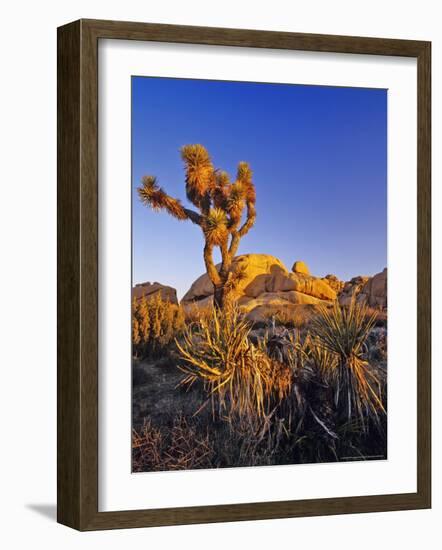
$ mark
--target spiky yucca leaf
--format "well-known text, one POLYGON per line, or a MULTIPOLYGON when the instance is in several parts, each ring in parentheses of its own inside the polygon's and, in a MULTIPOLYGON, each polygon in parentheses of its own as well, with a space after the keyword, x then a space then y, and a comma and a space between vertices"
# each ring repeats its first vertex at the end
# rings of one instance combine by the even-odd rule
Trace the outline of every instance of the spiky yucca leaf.
POLYGON ((227 199, 227 210, 233 222, 239 223, 245 205, 246 187, 241 181, 236 181, 230 188, 229 195, 227 199))
POLYGON ((220 208, 224 210, 227 208, 227 201, 231 185, 229 176, 226 172, 218 170, 215 171, 210 191, 210 194, 213 201, 213 206, 216 208, 220 208))
POLYGON ((164 193, 160 187, 158 186, 156 177, 152 176, 144 176, 142 179, 142 186, 138 187, 137 191, 142 202, 145 205, 151 206, 153 209, 157 210, 161 208, 162 197, 164 193))
POLYGON ((212 208, 209 212, 204 221, 203 226, 204 233, 208 242, 215 246, 219 245, 224 242, 227 236, 227 220, 226 213, 222 209, 218 208, 212 208))
POLYGON ((186 193, 189 200, 195 205, 200 207, 206 198, 208 192, 214 177, 214 168, 208 152, 201 144, 193 144, 181 147, 181 155, 185 164, 186 178, 185 176, 186 186, 186 193))
POLYGON ((237 180, 243 184, 245 192, 245 197, 246 201, 254 204, 256 201, 256 192, 255 187, 252 181, 253 172, 247 162, 242 161, 238 165, 237 176, 237 180))
POLYGON ((353 295, 349 308, 340 307, 337 301, 331 310, 319 305, 319 315, 312 321, 311 329, 315 344, 322 348, 329 353, 332 360, 323 363, 322 369, 325 378, 333 389, 335 404, 349 419, 353 417, 358 419, 365 430, 367 425, 367 417, 379 422, 380 414, 385 414, 382 391, 384 372, 374 365, 370 365, 365 357, 365 343, 376 320, 376 311, 370 314, 366 306, 358 303, 353 295))
POLYGON ((222 311, 213 306, 210 317, 200 320, 192 326, 188 326, 184 332, 183 341, 175 341, 183 363, 180 367, 187 375, 182 384, 193 384, 197 379, 203 382, 211 398, 216 401, 221 415, 225 413, 229 422, 238 417, 244 422, 249 424, 268 415, 274 399, 281 399, 286 396, 290 388, 291 379, 288 367, 271 359, 261 347, 253 345, 249 340, 251 326, 242 316, 237 305, 231 304, 222 311))
POLYGON ((162 188, 158 186, 156 178, 153 176, 144 176, 142 179, 142 186, 138 187, 138 194, 143 204, 148 205, 154 210, 159 210, 163 209, 169 212, 174 217, 180 220, 184 220, 188 218, 184 208, 179 200, 171 197, 164 192, 162 188))
POLYGON ((237 175, 237 179, 242 182, 245 183, 250 182, 252 179, 252 171, 248 163, 243 161, 242 161, 238 163, 237 175))
POLYGON ((225 187, 230 185, 230 179, 228 173, 224 171, 220 170, 216 170, 215 177, 215 181, 217 186, 220 187, 225 187))

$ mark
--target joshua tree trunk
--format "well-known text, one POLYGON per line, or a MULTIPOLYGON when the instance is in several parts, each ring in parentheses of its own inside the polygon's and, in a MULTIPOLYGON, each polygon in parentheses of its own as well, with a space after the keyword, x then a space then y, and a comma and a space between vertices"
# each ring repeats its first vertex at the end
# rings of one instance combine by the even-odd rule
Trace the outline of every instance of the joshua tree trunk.
POLYGON ((225 307, 226 301, 226 294, 224 286, 215 286, 214 291, 214 303, 215 307, 219 309, 223 309, 225 307))

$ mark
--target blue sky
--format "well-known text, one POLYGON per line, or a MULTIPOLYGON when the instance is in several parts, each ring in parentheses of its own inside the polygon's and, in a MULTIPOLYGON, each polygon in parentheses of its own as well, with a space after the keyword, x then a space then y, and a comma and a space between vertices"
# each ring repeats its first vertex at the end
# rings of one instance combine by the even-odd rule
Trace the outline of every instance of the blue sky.
POLYGON ((228 172, 234 178, 238 161, 248 161, 253 171, 257 197, 257 217, 255 225, 241 243, 238 253, 263 253, 275 255, 290 269, 295 260, 305 260, 313 275, 322 276, 332 273, 345 280, 360 274, 371 275, 382 270, 387 264, 387 90, 374 89, 137 77, 132 77, 132 94, 133 282, 156 281, 175 287, 180 298, 196 278, 205 271, 202 255, 203 237, 200 228, 188 221, 177 221, 164 212, 155 212, 141 205, 135 191, 143 175, 156 175, 160 185, 171 195, 182 199, 185 204, 184 172, 179 150, 183 144, 201 143, 209 150, 215 166, 228 172))

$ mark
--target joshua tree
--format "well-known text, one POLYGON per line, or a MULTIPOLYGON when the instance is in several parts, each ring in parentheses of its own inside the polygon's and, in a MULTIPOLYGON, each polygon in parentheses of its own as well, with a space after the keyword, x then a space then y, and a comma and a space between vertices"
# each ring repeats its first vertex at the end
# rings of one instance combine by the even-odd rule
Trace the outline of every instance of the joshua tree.
POLYGON ((252 172, 247 162, 239 162, 236 179, 232 184, 226 172, 215 169, 207 150, 200 144, 182 146, 181 156, 185 166, 186 197, 200 211, 195 211, 184 207, 179 199, 171 197, 158 185, 155 177, 151 175, 142 177, 142 184, 138 189, 139 196, 143 204, 148 205, 155 210, 163 209, 179 220, 189 220, 200 227, 205 237, 204 258, 207 273, 214 286, 214 302, 217 307, 223 308, 230 292, 234 289, 238 278, 242 275, 233 273, 231 269, 233 259, 236 255, 241 238, 246 235, 255 222, 256 214, 255 206, 256 198, 255 188, 252 179, 252 172), (220 247, 222 262, 218 272, 213 260, 213 247, 220 247), (246 209, 245 220, 241 219, 246 209))

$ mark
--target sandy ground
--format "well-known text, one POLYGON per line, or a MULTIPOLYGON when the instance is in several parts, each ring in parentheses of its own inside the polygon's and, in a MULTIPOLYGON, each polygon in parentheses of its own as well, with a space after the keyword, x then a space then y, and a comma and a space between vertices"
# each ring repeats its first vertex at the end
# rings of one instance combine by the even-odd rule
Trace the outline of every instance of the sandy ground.
POLYGON ((173 362, 167 359, 163 359, 156 361, 133 361, 133 426, 136 430, 143 424, 144 418, 149 417, 156 426, 170 422, 171 416, 175 416, 181 412, 186 416, 193 415, 205 398, 199 389, 193 387, 187 390, 183 387, 177 387, 185 375, 177 368, 173 362))

